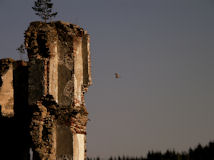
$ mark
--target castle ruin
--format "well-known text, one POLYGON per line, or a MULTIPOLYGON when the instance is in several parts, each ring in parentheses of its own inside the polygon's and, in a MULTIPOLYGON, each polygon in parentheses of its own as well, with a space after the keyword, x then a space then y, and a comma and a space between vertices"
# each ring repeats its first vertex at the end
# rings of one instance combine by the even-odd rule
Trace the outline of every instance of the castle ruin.
POLYGON ((84 98, 84 94, 92 83, 91 79, 90 48, 90 38, 86 31, 76 25, 60 21, 47 23, 41 22, 32 22, 25 33, 25 44, 28 54, 29 61, 15 61, 9 58, 0 60, 0 129, 0 142, 1 148, 0 155, 0 159, 5 160, 84 160, 86 157, 86 126, 88 119, 88 113, 85 106, 84 98))

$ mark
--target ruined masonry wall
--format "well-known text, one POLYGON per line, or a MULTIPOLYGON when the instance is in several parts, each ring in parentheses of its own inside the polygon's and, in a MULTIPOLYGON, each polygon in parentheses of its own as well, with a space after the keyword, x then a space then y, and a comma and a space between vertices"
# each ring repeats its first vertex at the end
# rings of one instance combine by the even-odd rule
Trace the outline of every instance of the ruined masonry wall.
POLYGON ((3 116, 7 116, 10 117, 14 115, 14 98, 13 91, 14 93, 13 86, 13 60, 11 59, 2 59, 1 61, 0 59, 0 64, 2 67, 0 72, 1 80, 0 97, 1 101, 0 106, 1 104, 1 113, 3 116))
POLYGON ((75 159, 79 160, 84 159, 86 148, 85 139, 87 119, 88 113, 85 106, 84 99, 84 94, 91 82, 89 69, 90 67, 90 56, 88 46, 89 35, 81 28, 72 24, 61 22, 57 22, 48 24, 37 22, 31 24, 26 33, 26 37, 25 41, 28 51, 30 67, 29 72, 29 95, 37 93, 33 98, 29 96, 29 104, 31 104, 39 108, 39 105, 34 105, 36 103, 41 103, 43 108, 47 108, 47 113, 43 112, 46 116, 39 119, 33 117, 32 120, 33 124, 30 126, 38 126, 37 129, 32 129, 31 135, 37 135, 38 129, 42 130, 46 129, 46 126, 42 124, 46 122, 53 127, 47 129, 49 137, 52 137, 52 142, 46 142, 47 139, 42 139, 43 135, 41 131, 41 141, 37 138, 33 143, 35 147, 33 149, 35 153, 37 153, 38 157, 45 157, 49 158, 54 157, 61 160, 64 156, 68 159, 75 159), (73 143, 71 144, 66 141, 62 142, 62 137, 59 137, 60 135, 66 137, 72 135, 73 143), (43 99, 51 96, 52 100, 55 104, 50 106, 43 101, 43 99), (37 81, 38 86, 36 88, 30 80, 37 81), (43 71, 39 71, 39 76, 35 75, 35 69, 37 70, 41 69, 43 71), (51 152, 45 156, 44 152, 51 152), (64 112, 59 115, 59 110, 64 112), (52 147, 47 148, 47 144, 52 147), (47 117, 52 119, 48 121, 47 117), (35 61, 41 62, 36 64, 35 61))
POLYGON ((0 119, 0 142, 1 152, 0 159, 11 159, 24 160, 28 160, 29 154, 30 141, 28 131, 29 120, 28 117, 30 116, 28 111, 27 96, 27 82, 28 72, 27 63, 23 61, 15 61, 11 59, 1 59, 0 62, 0 104, 1 108, 0 119))
POLYGON ((25 33, 25 45, 28 52, 29 63, 19 62, 18 65, 14 61, 9 59, 0 61, 0 74, 1 78, 0 95, 4 100, 0 100, 1 110, 1 116, 5 117, 21 117, 19 122, 26 125, 22 125, 26 144, 22 149, 23 156, 22 160, 29 160, 29 154, 24 153, 32 147, 33 153, 33 160, 84 160, 86 157, 86 127, 88 119, 88 113, 85 106, 84 95, 88 88, 91 84, 90 47, 89 43, 90 39, 86 31, 76 25, 59 21, 50 23, 36 22, 32 22, 25 33), (21 93, 19 84, 24 88, 21 93), (24 78, 20 80, 20 75, 24 78), (20 65, 24 67, 16 67, 20 65), (23 102, 19 101, 23 98, 23 102))

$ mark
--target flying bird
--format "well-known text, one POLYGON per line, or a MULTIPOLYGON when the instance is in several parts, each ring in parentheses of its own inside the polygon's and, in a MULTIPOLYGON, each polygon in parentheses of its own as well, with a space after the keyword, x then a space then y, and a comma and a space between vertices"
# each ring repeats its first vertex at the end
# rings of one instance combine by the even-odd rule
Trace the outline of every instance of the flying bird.
POLYGON ((120 78, 120 75, 117 73, 115 73, 115 78, 120 78))

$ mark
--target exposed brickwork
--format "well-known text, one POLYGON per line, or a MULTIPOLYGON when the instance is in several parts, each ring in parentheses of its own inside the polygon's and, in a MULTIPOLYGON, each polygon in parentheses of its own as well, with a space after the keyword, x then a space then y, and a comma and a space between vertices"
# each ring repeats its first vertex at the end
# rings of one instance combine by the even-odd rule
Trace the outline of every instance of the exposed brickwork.
POLYGON ((10 92, 11 100, 7 99, 6 102, 0 100, 1 107, 6 106, 11 101, 10 105, 11 111, 3 110, 6 116, 6 118, 2 112, 0 122, 8 123, 4 119, 15 126, 17 123, 21 130, 19 132, 25 143, 20 150, 20 156, 22 160, 29 160, 29 149, 32 148, 33 152, 33 160, 60 160, 66 158, 68 160, 83 160, 86 155, 86 127, 88 119, 88 113, 85 106, 84 98, 84 94, 91 83, 89 36, 85 30, 76 25, 59 21, 50 23, 36 22, 32 22, 25 33, 25 44, 28 54, 29 62, 20 61, 16 62, 11 59, 6 59, 0 60, 0 97, 1 95, 1 89, 5 83, 11 86, 10 92), (12 79, 6 83, 2 78, 5 74, 12 79), (70 138, 66 141, 63 137, 70 138))

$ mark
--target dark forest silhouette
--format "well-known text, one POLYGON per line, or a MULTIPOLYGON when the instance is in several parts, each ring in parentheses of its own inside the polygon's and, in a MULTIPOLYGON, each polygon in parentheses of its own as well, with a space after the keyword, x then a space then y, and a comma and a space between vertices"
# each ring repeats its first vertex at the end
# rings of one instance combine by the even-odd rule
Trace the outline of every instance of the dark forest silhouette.
MULTIPOLYGON (((184 152, 180 153, 173 150, 172 151, 168 150, 164 153, 159 152, 149 151, 147 155, 147 158, 141 157, 133 157, 125 156, 111 157, 107 159, 110 160, 214 160, 214 141, 213 141, 208 144, 209 145, 203 146, 200 144, 195 148, 194 149, 190 148, 188 152, 184 152)), ((100 156, 95 158, 87 158, 87 160, 101 160, 100 156)))

